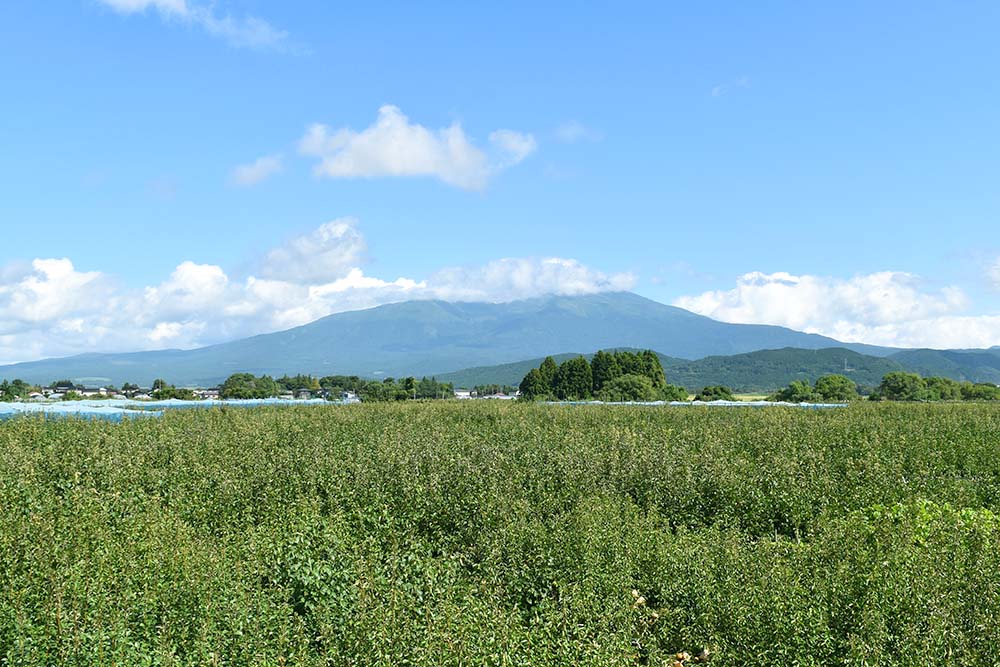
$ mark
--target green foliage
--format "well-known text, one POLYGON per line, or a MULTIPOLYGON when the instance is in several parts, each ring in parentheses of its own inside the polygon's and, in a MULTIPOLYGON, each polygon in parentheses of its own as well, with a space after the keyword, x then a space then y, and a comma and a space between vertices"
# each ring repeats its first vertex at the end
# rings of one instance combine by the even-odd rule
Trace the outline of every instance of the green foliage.
POLYGON ((885 375, 876 392, 875 396, 880 400, 909 401, 925 400, 930 397, 926 390, 926 384, 919 374, 903 372, 893 372, 885 375))
POLYGON ((844 375, 836 374, 830 374, 817 379, 815 385, 815 391, 819 396, 821 400, 829 402, 848 402, 859 398, 857 386, 854 381, 844 375))
POLYGON ((1000 387, 986 383, 978 383, 974 384, 966 382, 961 384, 961 393, 963 400, 972 400, 976 401, 993 400, 1000 400, 1000 387))
POLYGON ((940 400, 947 401, 962 400, 962 385, 958 382, 949 378, 939 377, 929 377, 925 379, 925 387, 929 400, 940 400))
POLYGON ((629 374, 617 377, 606 383, 603 388, 597 395, 600 400, 613 402, 626 401, 651 401, 657 399, 657 393, 650 379, 644 375, 629 374))
POLYGON ((823 399, 818 392, 806 381, 793 381, 785 388, 769 396, 768 400, 775 401, 796 403, 809 402, 818 402, 823 399))
POLYGON ((27 399, 33 388, 23 381, 18 378, 10 382, 6 380, 0 382, 0 402, 10 402, 21 401, 27 399))
POLYGON ((789 386, 769 396, 767 400, 797 403, 810 402, 848 402, 859 398, 857 386, 851 379, 839 374, 830 374, 817 379, 815 386, 810 385, 808 381, 800 380, 791 382, 789 386))
POLYGON ((527 400, 554 397, 562 399, 578 400, 596 396, 606 401, 646 401, 678 394, 676 389, 667 389, 665 375, 658 355, 649 349, 638 353, 626 350, 610 352, 601 350, 594 354, 590 362, 583 356, 572 357, 557 365, 552 357, 546 357, 538 368, 529 370, 520 383, 521 396, 527 400), (646 383, 637 383, 636 378, 645 378, 651 390, 646 392, 646 383), (616 384, 615 381, 624 377, 629 378, 616 384), (634 398, 613 398, 617 396, 634 398))
POLYGON ((696 395, 694 400, 698 401, 707 402, 719 400, 732 401, 736 399, 730 388, 719 385, 703 387, 696 395))
POLYGON ((547 356, 542 362, 539 369, 542 379, 546 386, 550 388, 554 385, 556 374, 558 370, 558 366, 551 356, 547 356))
POLYGON ((375 381, 369 382, 360 388, 359 394, 363 401, 374 402, 402 401, 412 399, 449 399, 454 397, 454 387, 449 383, 441 383, 433 378, 423 378, 418 381, 414 378, 410 377, 397 382, 394 378, 387 378, 380 382, 375 381))
POLYGON ((526 374, 519 387, 522 399, 531 401, 541 398, 549 394, 551 390, 551 386, 545 381, 541 371, 537 368, 533 368, 526 374))
POLYGON ((615 356, 605 351, 600 350, 592 357, 591 362, 593 385, 593 391, 599 394, 604 388, 606 384, 621 376, 622 372, 615 356))
POLYGON ((684 401, 688 400, 688 391, 683 387, 670 384, 666 384, 660 391, 659 399, 670 402, 684 401))
POLYGON ((345 391, 360 393, 367 382, 358 376, 352 375, 350 376, 338 375, 332 376, 325 376, 319 379, 320 387, 335 394, 345 391))
POLYGON ((281 389, 295 393, 302 391, 316 392, 320 391, 322 387, 319 379, 309 375, 298 374, 294 376, 282 376, 275 381, 281 389))
POLYGON ((224 399, 260 399, 278 396, 283 389, 269 376, 256 377, 250 373, 237 373, 230 376, 223 384, 220 389, 220 397, 224 399))
POLYGON ((584 357, 580 356, 566 361, 560 364, 552 384, 553 393, 561 400, 577 400, 586 399, 591 396, 592 384, 592 375, 590 365, 584 357))
POLYGON ((353 665, 358 667, 500 665, 671 665, 677 652, 708 648, 719 667, 753 665, 993 665, 1000 645, 1000 471, 996 456, 1000 404, 856 404, 838 411, 660 409, 602 406, 561 407, 493 402, 187 411, 119 424, 23 419, 0 423, 0 665, 353 665))

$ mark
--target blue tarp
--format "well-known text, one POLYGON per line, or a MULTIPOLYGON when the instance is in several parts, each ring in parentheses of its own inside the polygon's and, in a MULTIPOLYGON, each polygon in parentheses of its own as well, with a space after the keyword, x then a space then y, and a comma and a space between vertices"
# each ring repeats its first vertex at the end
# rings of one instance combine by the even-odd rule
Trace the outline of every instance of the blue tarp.
POLYGON ((272 398, 274 399, 247 399, 186 401, 175 399, 160 401, 137 401, 125 399, 111 400, 88 400, 46 403, 0 403, 0 420, 23 415, 40 415, 56 418, 74 417, 78 418, 119 422, 124 418, 161 417, 166 410, 177 409, 207 409, 215 407, 223 407, 248 408, 266 406, 309 405, 329 405, 338 403, 317 399, 292 400, 272 398))
POLYGON ((151 410, 147 411, 131 410, 120 407, 85 405, 80 402, 66 402, 64 403, 0 403, 0 419, 8 419, 19 416, 41 415, 50 418, 63 418, 70 417, 93 420, 99 420, 119 422, 124 418, 137 418, 158 417, 162 415, 162 411, 151 410))

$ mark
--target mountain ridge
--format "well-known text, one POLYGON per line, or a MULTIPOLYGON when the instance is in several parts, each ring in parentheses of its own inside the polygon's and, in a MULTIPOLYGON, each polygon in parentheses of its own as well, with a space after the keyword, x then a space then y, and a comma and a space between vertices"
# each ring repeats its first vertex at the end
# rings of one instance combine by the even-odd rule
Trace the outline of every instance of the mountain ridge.
POLYGON ((315 375, 350 374, 372 377, 445 373, 476 366, 488 366, 538 357, 562 350, 592 350, 625 347, 657 350, 666 355, 688 360, 786 347, 813 349, 841 347, 876 356, 887 356, 899 350, 845 342, 770 325, 724 323, 628 292, 609 292, 576 296, 550 296, 503 303, 409 301, 334 314, 294 328, 188 350, 166 350, 120 353, 95 353, 2 366, 0 376, 41 383, 61 378, 94 378, 117 384, 127 381, 145 384, 160 376, 179 385, 213 385, 237 371, 274 375, 308 373, 315 375))

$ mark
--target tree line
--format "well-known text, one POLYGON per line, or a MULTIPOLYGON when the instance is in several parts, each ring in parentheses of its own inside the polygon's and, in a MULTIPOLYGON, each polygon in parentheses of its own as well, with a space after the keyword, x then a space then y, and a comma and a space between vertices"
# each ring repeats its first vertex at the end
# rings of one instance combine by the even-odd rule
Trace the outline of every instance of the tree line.
POLYGON ((658 356, 651 350, 637 351, 597 351, 590 362, 583 355, 557 364, 551 356, 544 359, 538 368, 533 368, 525 375, 520 384, 521 397, 526 400, 585 400, 593 398, 606 401, 686 400, 687 394, 686 389, 668 384, 658 356))
MULTIPOLYGON (((1000 400, 1000 387, 987 383, 960 382, 949 378, 933 376, 925 378, 916 373, 894 371, 884 375, 880 384, 868 394, 867 399, 873 401, 920 401, 925 402, 948 401, 971 401, 1000 400)), ((767 400, 801 403, 806 402, 848 402, 864 398, 858 386, 851 379, 839 374, 831 374, 819 378, 812 384, 805 380, 793 381, 785 388, 769 396, 767 400)))

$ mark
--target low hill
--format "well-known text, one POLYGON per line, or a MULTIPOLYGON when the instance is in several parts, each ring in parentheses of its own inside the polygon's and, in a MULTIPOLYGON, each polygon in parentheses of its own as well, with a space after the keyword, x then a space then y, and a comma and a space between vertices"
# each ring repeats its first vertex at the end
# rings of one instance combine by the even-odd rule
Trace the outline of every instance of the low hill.
MULTIPOLYGON (((905 369, 899 362, 889 359, 862 354, 840 347, 817 350, 790 348, 757 351, 738 355, 712 356, 693 361, 658 354, 670 383, 683 386, 692 392, 709 385, 722 384, 741 392, 767 392, 785 386, 794 380, 814 380, 823 375, 834 373, 844 374, 863 386, 876 386, 886 373, 905 369)), ((541 363, 541 358, 496 366, 473 368, 437 375, 437 379, 463 387, 470 387, 480 384, 500 384, 517 385, 528 371, 541 363)), ((553 356, 557 363, 580 354, 559 354, 553 356)), ((593 354, 583 354, 589 360, 593 354)))
POLYGON ((900 363, 908 369, 926 376, 944 376, 959 380, 1000 384, 1000 348, 995 347, 987 350, 934 350, 928 349, 906 350, 893 354, 888 358, 900 363))
MULTIPOLYGON (((1000 353, 999 349, 958 351, 917 350, 900 352, 887 357, 866 355, 841 347, 816 350, 793 348, 758 351, 735 355, 710 356, 694 361, 659 355, 669 382, 695 391, 707 385, 721 384, 746 393, 768 392, 787 385, 794 380, 814 381, 820 376, 834 373, 843 374, 862 386, 877 386, 886 373, 897 371, 917 372, 925 376, 937 375, 963 381, 1000 383, 1000 353)), ((541 363, 542 357, 498 366, 473 368, 439 375, 437 379, 460 386, 470 387, 479 384, 504 384, 517 385, 527 372, 541 363)), ((553 356, 558 362, 579 355, 574 354, 561 354, 553 356)))

